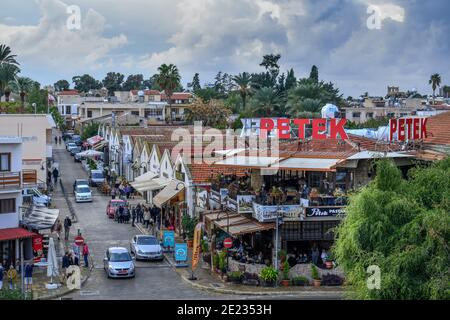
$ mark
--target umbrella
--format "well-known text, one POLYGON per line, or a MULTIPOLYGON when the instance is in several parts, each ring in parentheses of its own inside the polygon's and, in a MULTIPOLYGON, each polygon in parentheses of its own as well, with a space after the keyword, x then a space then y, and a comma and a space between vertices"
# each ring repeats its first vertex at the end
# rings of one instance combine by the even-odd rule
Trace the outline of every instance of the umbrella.
POLYGON ((58 264, 55 247, 54 241, 52 237, 51 236, 49 240, 48 251, 47 260, 48 264, 47 269, 47 276, 52 278, 51 279, 51 284, 53 284, 53 279, 54 275, 55 277, 59 275, 58 264))
POLYGON ((87 150, 79 153, 77 153, 77 156, 82 157, 91 157, 102 156, 103 154, 104 153, 99 151, 93 150, 87 150))

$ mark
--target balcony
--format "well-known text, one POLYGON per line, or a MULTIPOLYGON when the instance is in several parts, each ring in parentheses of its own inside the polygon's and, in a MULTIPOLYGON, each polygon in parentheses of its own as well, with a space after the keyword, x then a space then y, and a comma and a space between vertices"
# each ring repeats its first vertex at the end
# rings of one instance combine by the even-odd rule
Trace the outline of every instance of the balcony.
POLYGON ((21 172, 0 172, 0 191, 7 190, 11 190, 20 189, 24 186, 33 186, 37 184, 37 174, 36 170, 24 170, 21 172))

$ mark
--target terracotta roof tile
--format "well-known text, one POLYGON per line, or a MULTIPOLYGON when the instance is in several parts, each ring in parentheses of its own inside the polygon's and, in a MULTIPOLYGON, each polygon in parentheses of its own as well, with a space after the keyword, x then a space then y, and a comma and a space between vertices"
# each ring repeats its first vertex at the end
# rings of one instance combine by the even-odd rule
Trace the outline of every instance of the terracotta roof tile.
POLYGON ((425 143, 436 145, 450 145, 450 112, 445 112, 438 115, 428 118, 427 125, 427 136, 424 140, 425 143))

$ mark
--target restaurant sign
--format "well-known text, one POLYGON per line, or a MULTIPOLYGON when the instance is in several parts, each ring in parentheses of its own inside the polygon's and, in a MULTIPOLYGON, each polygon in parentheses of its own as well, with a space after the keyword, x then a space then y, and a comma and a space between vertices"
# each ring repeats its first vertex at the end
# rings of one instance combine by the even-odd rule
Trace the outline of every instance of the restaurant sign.
POLYGON ((306 209, 306 217, 341 217, 346 214, 345 213, 345 208, 343 207, 309 207, 307 208, 306 209))
POLYGON ((300 205, 283 205, 277 206, 265 205, 261 205, 253 202, 253 217, 260 222, 271 222, 275 220, 277 215, 278 210, 280 216, 282 212, 284 222, 285 221, 300 221, 304 219, 304 213, 303 209, 305 209, 300 205))
POLYGON ((426 118, 400 118, 398 119, 390 119, 389 124, 389 141, 397 140, 398 141, 415 140, 422 139, 426 138, 427 134, 426 124, 428 119, 426 118))

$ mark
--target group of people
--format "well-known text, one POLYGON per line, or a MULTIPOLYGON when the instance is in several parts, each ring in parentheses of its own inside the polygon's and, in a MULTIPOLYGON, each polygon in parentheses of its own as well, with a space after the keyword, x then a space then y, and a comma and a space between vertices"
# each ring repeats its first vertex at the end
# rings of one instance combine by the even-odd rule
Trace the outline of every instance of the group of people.
POLYGON ((312 248, 308 254, 306 251, 298 251, 296 247, 294 247, 293 251, 287 255, 287 261, 291 267, 297 264, 313 262, 312 263, 318 266, 325 265, 326 262, 329 256, 327 250, 323 249, 320 251, 318 247, 316 246, 312 248))
POLYGON ((161 210, 157 207, 153 205, 149 207, 145 205, 138 204, 138 205, 132 208, 131 212, 132 222, 132 226, 135 226, 135 223, 142 223, 144 227, 154 232, 156 227, 158 227, 160 223, 161 210))
POLYGON ((121 199, 130 199, 134 193, 134 189, 128 182, 124 181, 121 183, 117 184, 113 186, 110 192, 112 199, 116 199, 117 195, 121 199))
MULTIPOLYGON (((22 270, 21 269, 21 265, 19 261, 16 261, 16 266, 10 263, 8 269, 6 260, 3 264, 0 264, 0 290, 4 289, 3 288, 3 282, 6 277, 9 285, 9 289, 12 290, 17 288, 17 282, 21 275, 22 270)), ((24 267, 24 283, 26 292, 31 291, 32 287, 32 281, 34 264, 27 262, 24 267)))
POLYGON ((247 242, 242 242, 241 240, 237 246, 235 251, 234 249, 231 255, 233 259, 237 261, 242 263, 253 264, 269 264, 270 260, 265 257, 262 251, 256 252, 253 249, 247 242))
POLYGON ((65 217, 63 225, 60 220, 61 219, 57 219, 54 225, 52 226, 51 231, 52 233, 56 233, 58 241, 59 239, 60 241, 61 232, 64 225, 64 239, 67 241, 69 239, 70 229, 72 225, 72 221, 69 216, 67 216, 65 217))
POLYGON ((87 269, 89 266, 89 257, 90 253, 89 248, 86 241, 82 246, 79 246, 74 243, 71 251, 66 251, 64 256, 62 258, 62 267, 64 270, 70 266, 73 265, 80 266, 80 256, 82 256, 84 261, 84 265, 87 269))

